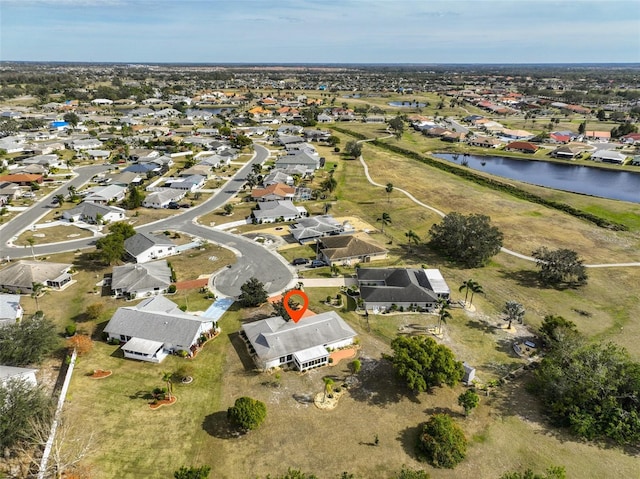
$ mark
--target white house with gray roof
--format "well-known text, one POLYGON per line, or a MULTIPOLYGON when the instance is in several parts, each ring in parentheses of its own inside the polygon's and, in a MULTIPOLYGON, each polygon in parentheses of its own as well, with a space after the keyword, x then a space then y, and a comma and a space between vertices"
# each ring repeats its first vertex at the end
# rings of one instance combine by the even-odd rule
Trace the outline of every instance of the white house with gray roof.
POLYGON ((34 261, 22 260, 10 264, 0 271, 0 290, 21 294, 29 294, 33 292, 33 283, 39 283, 51 288, 57 289, 61 288, 72 280, 69 270, 72 266, 71 264, 53 263, 42 261, 34 261))
POLYGON ((172 274, 166 260, 162 260, 143 264, 128 264, 114 267, 112 272, 111 289, 113 293, 116 297, 125 297, 129 299, 141 298, 147 296, 162 294, 166 292, 172 282, 172 274))
POLYGON ((109 185, 107 186, 100 186, 89 189, 83 199, 84 202, 92 202, 102 204, 106 204, 112 202, 118 202, 123 200, 126 196, 127 188, 123 186, 115 185, 109 185))
POLYGON ((289 200, 280 200, 274 201, 259 202, 257 208, 252 213, 251 217, 259 224, 266 223, 271 223, 279 221, 291 221, 308 215, 307 210, 303 207, 297 207, 289 200))
POLYGON ((20 304, 20 296, 17 294, 0 294, 0 327, 14 324, 22 318, 23 314, 23 310, 20 304))
POLYGON ((353 344, 356 333, 335 311, 320 314, 306 317, 296 323, 292 321, 287 322, 281 317, 272 317, 254 322, 243 324, 240 333, 248 349, 258 368, 266 370, 271 368, 291 366, 301 371, 307 370, 329 364, 330 350, 345 347, 353 344))
POLYGON ((160 236, 145 233, 138 233, 126 239, 124 245, 126 253, 138 263, 144 263, 177 254, 176 246, 166 235, 160 236))
POLYGON ((143 202, 144 207, 157 209, 162 208, 167 208, 170 202, 177 202, 184 198, 187 191, 170 188, 159 188, 158 190, 153 192, 146 196, 143 202))
POLYGON ((195 316, 181 311, 175 303, 161 296, 144 300, 136 306, 122 307, 117 310, 105 328, 109 340, 117 340, 124 343, 121 348, 126 358, 158 363, 162 361, 167 355, 184 350, 190 357, 197 349, 199 344, 203 337, 208 338, 213 334, 217 326, 215 321, 210 318, 195 316))
POLYGON ((83 221, 92 224, 97 224, 99 221, 105 224, 107 223, 121 221, 126 219, 125 210, 121 208, 89 202, 84 202, 79 205, 69 210, 64 211, 62 215, 65 220, 72 221, 83 221))

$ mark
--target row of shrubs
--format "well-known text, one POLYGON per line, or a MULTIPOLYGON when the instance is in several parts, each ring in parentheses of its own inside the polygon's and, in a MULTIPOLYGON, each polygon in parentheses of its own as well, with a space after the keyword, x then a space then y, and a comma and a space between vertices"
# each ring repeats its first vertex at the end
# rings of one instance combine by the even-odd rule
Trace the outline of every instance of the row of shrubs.
MULTIPOLYGON (((511 185, 474 173, 473 170, 460 168, 448 163, 442 162, 407 149, 375 139, 369 143, 407 157, 463 178, 489 188, 507 193, 518 198, 558 210, 593 223, 600 227, 618 231, 628 231, 628 227, 623 224, 611 221, 605 219, 563 203, 547 199, 511 185)), ((336 131, 364 140, 368 139, 365 135, 337 127, 332 127, 336 131)))

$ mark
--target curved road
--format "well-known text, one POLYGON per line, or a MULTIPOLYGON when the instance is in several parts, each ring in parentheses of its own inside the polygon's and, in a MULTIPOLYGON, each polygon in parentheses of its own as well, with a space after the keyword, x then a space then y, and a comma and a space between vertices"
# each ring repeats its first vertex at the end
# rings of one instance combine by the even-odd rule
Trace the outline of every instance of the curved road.
MULTIPOLYGON (((146 232, 161 230, 175 230, 199 237, 234 250, 237 256, 237 263, 217 274, 214 285, 217 291, 223 295, 236 297, 240 294, 240 286, 251 277, 255 277, 264 283, 266 289, 270 294, 281 291, 293 283, 294 275, 287 263, 278 255, 272 253, 262 246, 243 237, 200 225, 195 221, 199 216, 222 206, 240 191, 253 164, 264 162, 270 153, 267 149, 259 145, 254 145, 255 153, 252 159, 244 166, 223 186, 221 190, 202 204, 165 219, 138 227, 135 231, 146 232)), ((35 205, 1 227, 0 231, 3 241, 0 245, 0 256, 14 258, 30 256, 31 250, 26 248, 8 246, 6 242, 17 236, 51 209, 50 200, 55 194, 66 191, 69 185, 77 187, 85 183, 98 172, 108 169, 106 165, 77 168, 78 176, 62 187, 57 189, 35 205)), ((85 238, 72 241, 38 246, 34 246, 34 253, 40 255, 59 253, 92 247, 95 243, 95 238, 85 238)))
MULTIPOLYGON (((398 191, 404 194, 415 203, 425 208, 430 210, 441 217, 447 216, 445 213, 435 208, 420 201, 410 193, 403 189, 394 187, 394 191, 398 191)), ((592 264, 585 264, 585 268, 603 268, 626 267, 640 267, 640 262, 631 262, 627 263, 592 264)), ((365 175, 370 184, 379 187, 385 188, 385 185, 375 182, 370 175, 368 166, 365 161, 362 155, 360 155, 359 160, 363 167, 365 175)), ((514 251, 501 246, 501 251, 512 256, 528 261, 534 262, 538 261, 534 258, 514 251)), ((364 140, 359 140, 358 143, 373 141, 375 139, 366 139, 364 140)), ((389 135, 389 136, 377 138, 382 139, 391 137, 394 135, 389 135)))

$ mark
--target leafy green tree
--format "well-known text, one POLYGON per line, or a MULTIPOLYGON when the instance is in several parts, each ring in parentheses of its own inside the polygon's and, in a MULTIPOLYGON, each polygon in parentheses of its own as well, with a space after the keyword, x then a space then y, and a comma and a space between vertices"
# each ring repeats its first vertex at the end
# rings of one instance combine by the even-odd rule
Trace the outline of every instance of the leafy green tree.
POLYGON ((223 208, 225 213, 225 214, 230 215, 232 214, 234 209, 234 205, 230 203, 226 203, 223 208))
POLYGON ((582 259, 580 259, 575 251, 563 248, 555 250, 550 250, 545 247, 541 247, 532 252, 532 256, 536 259, 536 265, 540 270, 538 276, 542 284, 550 286, 558 286, 565 285, 569 287, 574 287, 584 285, 587 283, 588 276, 582 259))
POLYGON ((353 376, 354 375, 358 374, 361 369, 361 361, 358 359, 354 359, 350 364, 350 368, 352 372, 353 376))
POLYGON ((468 389, 464 392, 458 396, 458 403, 464 410, 466 416, 468 416, 472 410, 478 406, 479 402, 479 396, 473 389, 468 389))
POLYGON ((405 127, 404 122, 400 116, 396 116, 396 117, 388 121, 389 129, 393 131, 394 134, 397 139, 401 138, 402 135, 405 127))
POLYGON ((580 135, 584 135, 586 132, 587 123, 586 120, 579 124, 578 131, 578 132, 580 135))
POLYGON ((141 193, 139 189, 133 185, 129 189, 128 194, 123 202, 123 206, 127 209, 132 210, 138 208, 144 203, 145 195, 141 193))
POLYGON ((454 212, 445 216, 441 222, 433 225, 429 231, 431 238, 430 244, 449 258, 458 262, 467 267, 480 267, 487 263, 490 258, 499 252, 502 246, 503 234, 496 227, 491 225, 490 219, 487 215, 473 214, 467 216, 454 212))
POLYGON ((573 434, 589 440, 607 438, 621 444, 637 444, 640 439, 640 410, 637 405, 640 394, 640 363, 633 361, 625 349, 611 343, 597 343, 587 344, 579 342, 564 342, 554 348, 545 356, 536 372, 532 391, 539 395, 553 421, 559 426, 568 427, 573 434))
POLYGON ((505 303, 505 305, 502 312, 506 315, 506 321, 508 321, 508 325, 507 329, 511 329, 512 323, 514 320, 518 323, 522 323, 524 318, 525 310, 524 306, 520 303, 514 300, 510 300, 505 303))
POLYGON ((323 402, 327 401, 326 400, 327 395, 331 395, 334 382, 334 380, 330 377, 325 377, 323 378, 324 386, 324 391, 323 402))
POLYGON ((0 449, 11 448, 22 442, 28 442, 33 432, 34 421, 44 420, 51 421, 54 409, 54 403, 50 396, 41 388, 21 379, 12 378, 5 382, 0 382, 0 449))
POLYGON ((253 276, 241 286, 241 293, 238 300, 243 307, 254 307, 263 303, 267 300, 268 296, 263 283, 253 276))
POLYGON ((29 318, 24 318, 18 323, 8 325, 0 328, 0 364, 19 367, 40 363, 54 350, 58 343, 54 323, 41 314, 37 314, 29 318))
POLYGON ((398 336, 390 343, 394 354, 390 358, 397 374, 406 384, 412 390, 416 392, 423 392, 437 386, 446 385, 453 386, 462 379, 464 372, 462 362, 456 361, 452 351, 444 345, 438 344, 434 339, 427 337, 414 337, 398 336))
POLYGON ((418 455, 434 467, 439 468, 453 468, 466 457, 467 441, 462 430, 448 414, 436 414, 430 418, 428 422, 423 425, 417 444, 417 451, 418 455))
POLYGON ((183 466, 179 469, 174 472, 174 479, 204 479, 208 478, 211 470, 210 466, 206 465, 198 467, 189 467, 183 466))
POLYGON ((422 470, 416 469, 416 470, 405 468, 407 467, 403 465, 401 470, 398 473, 398 474, 389 479, 430 479, 429 474, 422 470))
POLYGON ((69 112, 65 114, 64 113, 63 120, 68 123, 75 129, 79 123, 80 122, 80 118, 79 117, 76 113, 72 112, 69 112))
POLYGON ((381 223, 381 232, 384 233, 384 227, 387 226, 392 223, 392 222, 391 218, 389 214, 385 212, 383 212, 379 218, 378 217, 376 221, 381 223))
POLYGON ((544 342, 550 347, 554 347, 578 336, 577 328, 575 323, 560 316, 554 315, 548 315, 544 317, 540 330, 540 334, 544 342))
POLYGON ((240 397, 235 401, 234 406, 228 408, 227 415, 229 419, 241 429, 247 431, 255 429, 266 419, 266 405, 261 401, 247 397, 240 397))
POLYGON ((566 479, 566 475, 565 468, 558 466, 549 468, 544 474, 539 474, 535 473, 530 469, 528 469, 523 472, 511 472, 503 474, 499 479, 566 479))
POLYGON ((135 230, 132 225, 125 222, 116 222, 109 226, 109 234, 97 240, 96 247, 103 262, 109 265, 114 263, 122 258, 125 253, 124 241, 135 234, 135 230))
POLYGON ((332 147, 334 147, 340 144, 341 140, 338 136, 332 135, 328 138, 327 143, 332 147))
POLYGON ((354 140, 350 140, 352 141, 348 141, 345 145, 344 151, 346 155, 350 157, 357 158, 362 154, 362 148, 361 144, 354 140))

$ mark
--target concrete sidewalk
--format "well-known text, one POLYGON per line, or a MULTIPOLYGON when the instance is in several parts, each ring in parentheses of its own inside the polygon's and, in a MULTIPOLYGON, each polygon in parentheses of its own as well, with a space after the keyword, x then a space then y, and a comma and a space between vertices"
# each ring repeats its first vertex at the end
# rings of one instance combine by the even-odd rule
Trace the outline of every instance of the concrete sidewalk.
POLYGON ((299 279, 298 282, 302 283, 304 287, 336 287, 357 285, 357 282, 355 278, 335 277, 337 278, 311 278, 307 279, 303 278, 299 279))

